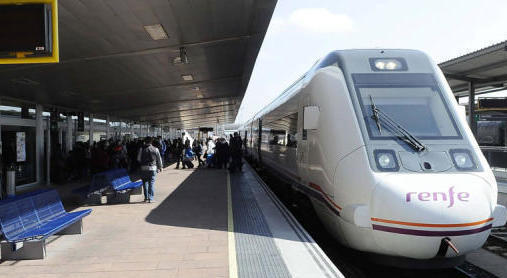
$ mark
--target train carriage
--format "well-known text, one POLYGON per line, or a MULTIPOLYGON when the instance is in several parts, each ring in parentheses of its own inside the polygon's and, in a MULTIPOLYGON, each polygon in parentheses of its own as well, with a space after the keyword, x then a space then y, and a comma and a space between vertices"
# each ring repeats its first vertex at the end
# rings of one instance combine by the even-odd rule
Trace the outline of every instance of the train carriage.
POLYGON ((447 83, 439 69, 425 53, 413 50, 344 50, 330 53, 244 125, 240 130, 246 137, 247 152, 253 159, 289 179, 296 190, 308 197, 320 219, 332 235, 341 243, 356 250, 396 258, 428 263, 432 267, 446 266, 461 263, 467 253, 481 247, 487 238, 492 227, 505 225, 507 217, 506 208, 497 204, 497 187, 495 179, 465 120, 458 115, 457 104, 447 83))

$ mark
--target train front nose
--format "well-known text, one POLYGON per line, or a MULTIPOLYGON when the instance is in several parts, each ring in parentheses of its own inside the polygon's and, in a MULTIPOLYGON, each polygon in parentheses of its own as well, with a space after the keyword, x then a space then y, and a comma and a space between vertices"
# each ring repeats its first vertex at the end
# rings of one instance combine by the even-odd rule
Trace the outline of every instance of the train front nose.
MULTIPOLYGON (((490 185, 477 176, 466 174, 447 175, 431 174, 408 174, 404 175, 390 175, 382 177, 376 187, 370 210, 374 238, 383 253, 396 256, 401 256, 422 259, 428 259, 442 255, 441 247, 442 239, 447 238, 456 246, 462 255, 481 247, 487 238, 492 225, 492 211, 490 185)), ((448 247, 444 256, 450 257, 458 255, 448 247)))

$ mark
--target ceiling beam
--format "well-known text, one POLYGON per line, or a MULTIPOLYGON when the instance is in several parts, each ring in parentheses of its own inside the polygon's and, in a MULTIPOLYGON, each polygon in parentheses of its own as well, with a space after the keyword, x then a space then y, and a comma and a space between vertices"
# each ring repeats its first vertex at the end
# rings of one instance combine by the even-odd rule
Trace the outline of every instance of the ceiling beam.
POLYGON ((179 53, 180 47, 187 47, 206 46, 229 42, 247 40, 256 34, 252 35, 245 35, 221 38, 212 40, 200 41, 185 43, 163 47, 154 48, 136 51, 125 52, 89 57, 85 57, 72 59, 62 60, 57 64, 35 64, 23 66, 12 67, 0 70, 0 72, 10 72, 23 70, 37 68, 57 66, 59 65, 76 63, 87 62, 105 59, 116 58, 121 58, 142 55, 150 55, 163 53, 170 52, 175 52, 179 53))
POLYGON ((459 80, 461 81, 472 82, 476 82, 480 80, 481 79, 474 78, 459 74, 451 73, 444 73, 445 77, 449 79, 459 80))
POLYGON ((205 83, 224 82, 228 82, 241 79, 243 75, 233 75, 235 76, 230 76, 212 79, 203 80, 187 82, 182 82, 164 85, 162 86, 149 87, 132 89, 117 91, 104 92, 103 94, 107 97, 108 96, 114 96, 132 93, 135 93, 141 91, 147 91, 165 89, 173 88, 178 87, 188 87, 198 85, 205 83))
POLYGON ((217 111, 202 113, 186 115, 168 116, 170 117, 165 116, 161 116, 152 118, 146 117, 145 121, 146 120, 148 121, 159 120, 167 120, 177 118, 184 118, 188 117, 197 116, 207 117, 210 115, 219 114, 224 113, 235 112, 235 109, 230 109, 232 110, 227 110, 217 111))
POLYGON ((187 119, 184 120, 200 119, 213 117, 217 117, 216 116, 212 116, 210 115, 222 114, 231 112, 235 112, 235 110, 229 110, 225 111, 221 111, 204 114, 197 114, 185 116, 166 117, 154 118, 148 118, 147 121, 155 121, 159 120, 166 121, 173 119, 183 119, 183 118, 199 116, 201 116, 197 118, 187 119))
POLYGON ((478 73, 494 69, 502 67, 507 65, 507 60, 504 60, 483 66, 477 67, 463 72, 460 74, 466 75, 476 73, 478 73))
POLYGON ((143 111, 143 115, 148 115, 153 114, 146 110, 155 109, 159 107, 163 109, 169 105, 177 105, 183 103, 201 102, 206 101, 236 101, 237 95, 231 96, 223 96, 204 98, 197 98, 191 99, 177 100, 169 102, 150 105, 138 106, 129 107, 127 108, 115 109, 104 111, 97 111, 100 112, 119 112, 123 111, 136 110, 143 111))
POLYGON ((224 104, 218 105, 209 106, 197 108, 193 108, 177 110, 161 111, 162 112, 151 113, 150 115, 168 114, 173 113, 178 113, 191 111, 207 109, 220 108, 222 108, 228 106, 233 106, 237 104, 229 103, 228 104, 224 104))

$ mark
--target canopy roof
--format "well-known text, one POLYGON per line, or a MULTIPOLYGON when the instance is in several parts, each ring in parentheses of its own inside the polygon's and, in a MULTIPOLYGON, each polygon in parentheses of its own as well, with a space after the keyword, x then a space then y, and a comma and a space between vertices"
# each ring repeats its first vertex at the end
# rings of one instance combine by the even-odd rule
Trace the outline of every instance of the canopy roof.
POLYGON ((440 67, 447 79, 451 88, 456 96, 468 96, 468 91, 469 83, 473 82, 476 90, 476 94, 484 93, 506 89, 507 81, 507 40, 473 52, 450 60, 439 64, 440 67))
POLYGON ((233 122, 245 91, 259 50, 276 4, 276 0, 192 1, 185 0, 59 0, 59 13, 61 62, 57 64, 27 65, 0 65, 0 96, 24 100, 57 107, 63 110, 112 115, 122 119, 155 124, 162 123, 175 127, 187 128, 233 122), (161 40, 155 40, 146 30, 159 23, 163 29, 161 40), (187 54, 188 63, 179 63, 180 49, 187 54), (168 35, 164 39, 163 30, 168 35))

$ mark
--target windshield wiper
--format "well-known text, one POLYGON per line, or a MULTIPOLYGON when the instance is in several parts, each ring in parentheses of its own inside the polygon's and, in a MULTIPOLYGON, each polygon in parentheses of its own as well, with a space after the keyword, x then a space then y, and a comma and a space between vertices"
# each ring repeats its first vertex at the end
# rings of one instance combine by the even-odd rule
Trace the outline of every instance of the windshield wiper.
POLYGON ((378 109, 375 104, 372 96, 370 95, 371 102, 371 106, 372 112, 373 113, 372 117, 375 121, 379 131, 379 134, 383 134, 382 133, 380 122, 378 109))
POLYGON ((384 112, 379 109, 375 104, 371 95, 370 94, 372 113, 373 113, 372 117, 375 121, 381 133, 381 124, 384 124, 385 127, 391 131, 397 134, 396 136, 401 140, 418 152, 423 152, 426 148, 426 146, 420 142, 417 138, 410 133, 397 122, 390 117, 384 112))

